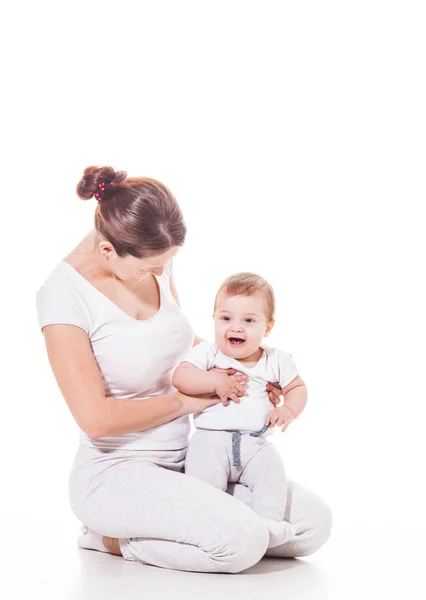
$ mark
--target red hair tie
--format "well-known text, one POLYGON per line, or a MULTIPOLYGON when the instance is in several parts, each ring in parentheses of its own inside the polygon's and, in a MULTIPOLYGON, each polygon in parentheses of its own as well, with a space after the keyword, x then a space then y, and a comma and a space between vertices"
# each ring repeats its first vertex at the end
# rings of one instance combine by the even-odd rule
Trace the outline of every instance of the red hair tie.
POLYGON ((103 193, 105 190, 105 183, 100 183, 98 186, 99 190, 102 192, 102 196, 100 192, 98 192, 98 191, 93 194, 93 198, 94 196, 98 201, 99 202, 101 201, 103 197, 103 193))

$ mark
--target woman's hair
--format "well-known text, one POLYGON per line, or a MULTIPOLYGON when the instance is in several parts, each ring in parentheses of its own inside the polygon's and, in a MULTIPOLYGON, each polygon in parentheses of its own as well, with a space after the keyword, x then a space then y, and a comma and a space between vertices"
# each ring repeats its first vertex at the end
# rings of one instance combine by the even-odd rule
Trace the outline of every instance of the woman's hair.
POLYGON ((214 307, 214 313, 216 310, 217 300, 220 293, 222 292, 229 296, 252 296, 260 293, 264 295, 266 303, 267 309, 266 315, 269 322, 275 318, 275 296, 272 286, 263 278, 256 274, 248 272, 243 272, 229 276, 220 286, 215 298, 214 307))
POLYGON ((141 177, 128 178, 125 171, 116 172, 111 166, 91 166, 85 169, 82 177, 77 186, 77 195, 84 201, 95 196, 98 200, 95 215, 95 229, 112 244, 119 257, 130 255, 140 258, 161 254, 174 246, 182 246, 185 240, 186 228, 179 205, 168 188, 157 180, 141 177))

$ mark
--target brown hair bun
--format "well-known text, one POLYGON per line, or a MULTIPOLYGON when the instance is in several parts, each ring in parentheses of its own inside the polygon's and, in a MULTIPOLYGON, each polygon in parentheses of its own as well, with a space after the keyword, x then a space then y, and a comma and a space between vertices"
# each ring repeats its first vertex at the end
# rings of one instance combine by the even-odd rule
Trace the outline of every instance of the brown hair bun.
POLYGON ((99 184, 105 184, 105 190, 102 196, 108 195, 108 191, 120 184, 127 177, 127 173, 123 171, 116 172, 111 166, 90 166, 85 169, 82 177, 77 186, 76 190, 77 194, 81 199, 86 200, 92 198, 95 193, 99 191, 99 184))

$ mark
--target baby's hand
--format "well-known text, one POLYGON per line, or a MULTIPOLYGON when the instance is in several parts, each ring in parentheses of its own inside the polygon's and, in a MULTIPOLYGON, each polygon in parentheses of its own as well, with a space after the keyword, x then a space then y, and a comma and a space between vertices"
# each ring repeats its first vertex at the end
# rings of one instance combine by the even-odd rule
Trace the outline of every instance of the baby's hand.
POLYGON ((290 409, 284 406, 276 407, 270 412, 265 421, 265 425, 276 426, 274 425, 282 426, 282 432, 284 432, 294 419, 294 416, 290 409))
POLYGON ((247 377, 237 373, 234 375, 229 375, 225 373, 217 373, 218 383, 215 389, 216 394, 220 397, 223 405, 226 406, 229 404, 228 398, 236 402, 236 403, 240 403, 239 397, 246 394, 245 388, 247 377))

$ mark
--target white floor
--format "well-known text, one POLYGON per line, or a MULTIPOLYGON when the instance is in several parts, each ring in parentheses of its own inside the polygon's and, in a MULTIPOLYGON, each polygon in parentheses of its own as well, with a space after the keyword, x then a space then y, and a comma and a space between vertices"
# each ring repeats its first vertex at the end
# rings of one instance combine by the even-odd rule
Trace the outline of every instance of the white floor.
POLYGON ((180 598, 200 598, 204 600, 218 600, 230 598, 274 598, 297 600, 342 600, 349 599, 400 600, 426 599, 424 538, 426 538, 426 528, 415 530, 407 525, 406 530, 400 525, 381 523, 375 528, 354 522, 350 528, 343 528, 336 522, 332 536, 325 547, 309 558, 294 560, 264 559, 250 569, 240 574, 209 574, 174 571, 128 562, 122 558, 98 552, 78 549, 75 542, 79 532, 79 524, 72 515, 65 522, 46 516, 34 520, 25 535, 13 513, 3 515, 3 530, 0 567, 0 597, 5 600, 28 597, 61 600, 122 600, 180 598))

